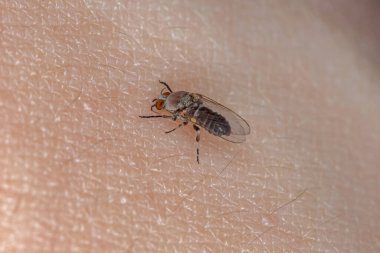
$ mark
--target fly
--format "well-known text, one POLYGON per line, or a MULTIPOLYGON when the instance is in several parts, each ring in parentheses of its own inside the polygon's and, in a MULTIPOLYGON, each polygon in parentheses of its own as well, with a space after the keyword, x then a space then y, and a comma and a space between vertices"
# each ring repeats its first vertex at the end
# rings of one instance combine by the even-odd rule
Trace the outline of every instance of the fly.
POLYGON ((160 115, 138 116, 141 118, 167 118, 175 121, 178 120, 181 122, 178 126, 171 130, 164 132, 166 133, 170 133, 177 129, 190 123, 192 124, 195 131, 196 131, 197 153, 197 161, 199 165, 199 152, 200 128, 203 128, 212 134, 234 143, 240 143, 245 141, 245 136, 250 133, 250 127, 244 119, 236 113, 226 107, 203 95, 196 93, 192 93, 184 91, 179 91, 173 92, 167 83, 160 81, 159 82, 165 86, 161 91, 160 96, 152 101, 154 103, 151 107, 151 111, 158 114, 159 113, 153 109, 161 110, 165 110, 172 115, 160 115))

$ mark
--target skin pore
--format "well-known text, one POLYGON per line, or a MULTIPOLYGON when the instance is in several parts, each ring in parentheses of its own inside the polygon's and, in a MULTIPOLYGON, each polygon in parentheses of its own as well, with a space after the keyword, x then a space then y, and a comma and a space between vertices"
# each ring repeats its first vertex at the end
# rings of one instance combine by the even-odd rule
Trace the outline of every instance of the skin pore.
POLYGON ((0 252, 378 252, 380 248, 380 174, 380 129, 379 18, 380 4, 376 1, 229 1, 98 1, 5 1, 0 2, 0 117, 0 252), (179 124, 167 119, 140 119, 138 115, 150 115, 150 101, 158 96, 162 87, 157 80, 166 81, 174 91, 182 90, 204 94, 234 110, 250 123, 252 131, 243 145, 230 143, 201 131, 199 166, 196 161, 195 132, 190 124, 169 134, 164 133, 179 124))

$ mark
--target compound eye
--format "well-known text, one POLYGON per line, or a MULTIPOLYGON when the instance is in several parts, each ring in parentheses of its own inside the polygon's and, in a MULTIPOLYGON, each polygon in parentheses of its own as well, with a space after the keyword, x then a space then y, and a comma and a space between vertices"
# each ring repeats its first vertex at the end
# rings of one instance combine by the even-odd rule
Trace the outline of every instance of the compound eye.
POLYGON ((161 110, 163 108, 164 104, 164 100, 158 99, 160 100, 157 100, 155 105, 158 110, 161 110))

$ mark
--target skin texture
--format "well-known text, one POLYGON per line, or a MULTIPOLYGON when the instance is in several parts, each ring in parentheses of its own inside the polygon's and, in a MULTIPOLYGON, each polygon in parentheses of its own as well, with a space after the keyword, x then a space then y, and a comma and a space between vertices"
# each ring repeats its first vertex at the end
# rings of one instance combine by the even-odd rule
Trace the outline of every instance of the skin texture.
POLYGON ((0 2, 0 155, 0 252, 380 252, 380 175, 380 116, 380 47, 380 4, 376 1, 226 1, 97 1, 4 1, 0 2), (242 115, 250 124, 253 131, 244 144, 232 144, 201 131, 200 166, 196 163, 195 133, 191 125, 167 135, 163 132, 175 127, 177 123, 163 119, 140 119, 137 115, 150 115, 150 102, 161 90, 159 79, 168 82, 174 90, 198 92, 217 100, 242 115))

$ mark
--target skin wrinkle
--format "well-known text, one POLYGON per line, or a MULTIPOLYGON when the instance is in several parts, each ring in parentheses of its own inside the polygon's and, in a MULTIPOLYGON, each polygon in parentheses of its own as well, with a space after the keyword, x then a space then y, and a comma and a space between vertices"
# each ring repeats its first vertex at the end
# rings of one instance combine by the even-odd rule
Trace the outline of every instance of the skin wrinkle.
POLYGON ((375 64, 355 64, 355 56, 344 57, 354 51, 360 58, 361 52, 344 42, 348 37, 334 36, 331 31, 309 25, 319 22, 319 16, 310 16, 310 7, 295 2, 283 3, 272 1, 249 3, 208 2, 206 6, 199 2, 129 2, 116 11, 117 1, 106 3, 99 1, 48 3, 33 1, 21 8, 12 1, 2 3, 0 7, 3 27, 0 72, 1 88, 0 110, 4 124, 0 132, 0 151, 6 155, 1 161, 1 198, 8 201, 1 205, 0 237, 6 240, 0 244, 0 251, 57 252, 93 251, 138 252, 204 251, 231 252, 246 250, 250 252, 343 252, 374 251, 378 245, 370 244, 378 237, 377 191, 378 173, 372 168, 377 168, 378 132, 377 104, 376 74, 372 82, 367 79, 367 67, 375 68, 375 64), (160 91, 156 80, 164 78, 177 89, 202 92, 230 106, 254 123, 256 134, 240 147, 231 145, 202 132, 201 149, 202 167, 194 166, 194 132, 188 129, 181 129, 170 135, 162 133, 176 124, 169 121, 138 121, 136 116, 148 112, 150 100, 160 91), (324 66, 326 55, 314 47, 327 50, 335 68, 329 73, 324 66), (305 188, 308 194, 296 201, 291 201, 305 188), (231 159, 232 164, 219 177, 218 173, 231 159), (283 203, 291 203, 273 214, 283 203), (173 36, 182 30, 183 37, 173 36), (358 87, 352 83, 365 83, 358 87))

